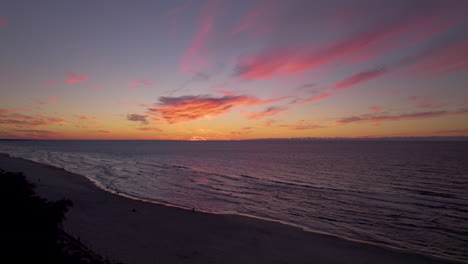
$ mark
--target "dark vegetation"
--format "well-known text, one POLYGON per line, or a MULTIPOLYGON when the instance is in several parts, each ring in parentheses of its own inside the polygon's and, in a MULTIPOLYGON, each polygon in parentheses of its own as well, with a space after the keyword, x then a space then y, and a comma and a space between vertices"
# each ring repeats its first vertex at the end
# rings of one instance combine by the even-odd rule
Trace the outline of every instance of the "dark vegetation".
POLYGON ((2 246, 2 259, 6 260, 10 263, 103 263, 111 264, 111 262, 104 259, 90 250, 78 240, 64 232, 61 225, 67 211, 74 204, 69 200, 61 200, 53 202, 47 200, 36 195, 34 190, 35 186, 25 180, 25 176, 21 173, 6 172, 0 169, 0 203, 1 209, 0 226, 1 234, 0 238, 2 246))

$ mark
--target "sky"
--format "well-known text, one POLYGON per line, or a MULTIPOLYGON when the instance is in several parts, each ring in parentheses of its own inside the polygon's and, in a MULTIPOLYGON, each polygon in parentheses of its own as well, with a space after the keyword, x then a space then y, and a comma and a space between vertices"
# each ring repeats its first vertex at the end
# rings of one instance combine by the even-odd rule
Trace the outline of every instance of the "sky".
POLYGON ((311 0, 176 0, 166 1, 142 0, 129 1, 116 0, 2 0, 0 4, 0 138, 41 139, 154 139, 187 140, 234 140, 262 138, 468 136, 468 6, 468 1, 430 0, 359 1, 311 0))

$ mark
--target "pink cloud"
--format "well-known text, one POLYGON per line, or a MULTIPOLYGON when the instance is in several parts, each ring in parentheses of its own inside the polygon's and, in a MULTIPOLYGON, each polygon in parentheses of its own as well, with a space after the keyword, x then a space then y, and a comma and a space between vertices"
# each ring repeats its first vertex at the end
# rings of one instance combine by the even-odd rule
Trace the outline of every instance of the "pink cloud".
POLYGON ((73 72, 68 72, 67 74, 67 78, 65 82, 67 84, 72 84, 81 82, 85 81, 89 79, 90 78, 86 75, 79 76, 79 75, 73 72))
POLYGON ((8 18, 4 16, 0 16, 0 28, 4 28, 8 26, 8 18))
POLYGON ((220 0, 208 0, 205 6, 202 11, 199 23, 197 32, 194 38, 191 43, 190 47, 184 52, 181 58, 181 64, 180 71, 187 73, 195 73, 199 72, 209 66, 210 64, 207 59, 207 51, 205 50, 205 46, 208 39, 212 33, 215 24, 214 17, 220 3, 220 0))
POLYGON ((12 129, 4 132, 0 132, 0 136, 4 138, 17 139, 43 139, 56 138, 61 136, 62 134, 57 132, 45 130, 29 129, 12 129))
POLYGON ((7 114, 11 112, 10 110, 6 109, 0 109, 0 114, 7 114))
POLYGON ((368 82, 383 75, 387 73, 388 72, 384 68, 380 68, 375 70, 359 72, 352 76, 347 78, 344 80, 336 83, 334 86, 335 89, 341 89, 350 87, 359 84, 363 83, 368 82))
MULTIPOLYGON (((395 43, 399 43, 398 48, 404 48, 411 44, 428 39, 435 34, 430 34, 420 37, 417 41, 407 42, 403 41, 405 36, 419 32, 428 28, 433 27, 433 22, 442 23, 447 15, 447 10, 439 10, 435 8, 423 15, 414 15, 409 18, 400 20, 392 24, 378 24, 371 30, 353 35, 315 47, 311 45, 300 47, 296 46, 274 47, 252 55, 242 56, 239 60, 236 69, 236 74, 244 79, 267 79, 278 76, 293 75, 335 63, 359 63, 365 60, 369 61, 394 49, 395 43)), ((448 30, 448 27, 440 27, 439 33, 448 30)))
POLYGON ((232 31, 227 36, 232 37, 242 32, 248 31, 253 33, 255 36, 264 33, 272 27, 271 22, 266 16, 270 14, 273 6, 271 1, 266 3, 260 6, 260 7, 249 12, 243 16, 232 31))

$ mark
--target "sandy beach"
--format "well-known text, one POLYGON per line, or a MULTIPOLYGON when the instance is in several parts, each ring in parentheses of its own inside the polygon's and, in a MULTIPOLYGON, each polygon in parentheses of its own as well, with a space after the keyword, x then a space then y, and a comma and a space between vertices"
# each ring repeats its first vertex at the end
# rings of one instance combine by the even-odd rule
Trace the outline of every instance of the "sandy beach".
POLYGON ((130 199, 100 189, 83 176, 68 172, 58 168, 0 154, 0 168, 7 171, 24 172, 27 180, 37 185, 36 191, 40 195, 51 200, 66 198, 72 200, 74 205, 68 213, 63 229, 79 239, 97 253, 112 260, 127 263, 300 263, 459 263, 377 246, 347 240, 337 237, 305 231, 299 228, 278 223, 243 216, 211 214, 130 199))

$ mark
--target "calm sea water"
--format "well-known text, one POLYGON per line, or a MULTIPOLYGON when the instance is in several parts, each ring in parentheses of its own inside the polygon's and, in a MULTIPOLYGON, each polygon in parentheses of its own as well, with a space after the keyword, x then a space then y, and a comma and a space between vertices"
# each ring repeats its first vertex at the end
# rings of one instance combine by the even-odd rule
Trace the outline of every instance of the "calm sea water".
POLYGON ((213 212, 243 214, 281 221, 349 238, 405 249, 416 252, 468 261, 468 142, 371 142, 257 141, 225 142, 139 141, 2 141, 0 145, 0 152, 60 167, 86 176, 104 188, 137 198, 213 212))

